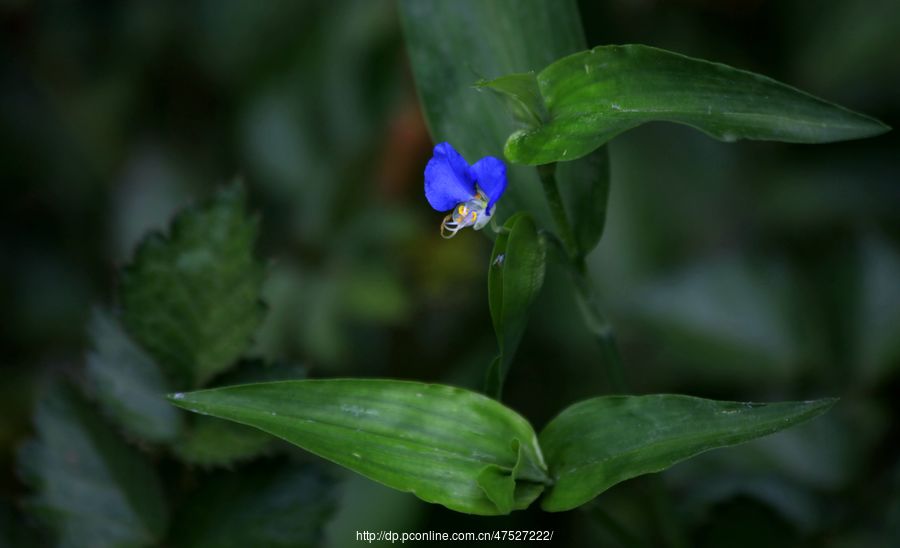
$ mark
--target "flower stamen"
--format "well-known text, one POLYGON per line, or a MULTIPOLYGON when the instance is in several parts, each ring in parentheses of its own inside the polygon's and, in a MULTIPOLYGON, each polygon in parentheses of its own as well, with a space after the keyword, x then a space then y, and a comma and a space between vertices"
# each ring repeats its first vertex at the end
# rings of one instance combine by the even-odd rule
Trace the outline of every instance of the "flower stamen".
POLYGON ((456 235, 457 232, 463 228, 463 227, 453 220, 453 216, 448 214, 443 220, 441 224, 440 231, 441 237, 445 239, 449 239, 456 235))
POLYGON ((483 227, 489 220, 492 212, 487 211, 488 200, 480 188, 476 193, 475 197, 470 200, 459 204, 454 208, 452 212, 445 217, 441 225, 441 236, 446 239, 452 238, 460 230, 467 227, 472 226, 477 230, 483 227))

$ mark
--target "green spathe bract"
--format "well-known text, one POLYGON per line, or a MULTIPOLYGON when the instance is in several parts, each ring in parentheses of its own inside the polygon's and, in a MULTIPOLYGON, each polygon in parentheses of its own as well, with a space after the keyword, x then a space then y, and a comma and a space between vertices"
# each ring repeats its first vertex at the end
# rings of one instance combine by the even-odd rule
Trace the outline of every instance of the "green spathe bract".
POLYGON ((680 395, 650 395, 646 396, 607 396, 590 399, 570 406, 550 422, 539 435, 555 483, 542 500, 542 508, 548 511, 562 511, 580 506, 616 484, 639 475, 661 471, 681 461, 711 449, 738 444, 776 432, 813 418, 827 411, 837 400, 828 399, 800 402, 784 402, 764 404, 716 401, 680 395))
POLYGON ((548 479, 535 434, 530 424, 518 414, 494 400, 473 392, 450 386, 391 380, 332 379, 272 382, 236 386, 171 395, 169 400, 185 409, 224 418, 261 429, 392 488, 413 493, 420 498, 461 512, 485 515, 505 514, 526 507, 539 495, 548 479))
POLYGON ((523 213, 518 213, 508 219, 504 226, 505 232, 498 235, 492 253, 488 277, 489 306, 500 352, 489 368, 486 381, 486 393, 495 397, 501 396, 504 379, 526 327, 530 307, 543 285, 546 253, 544 244, 531 217, 523 213))
MULTIPOLYGON (((602 46, 565 57, 549 65, 536 76, 546 115, 545 121, 513 133, 506 142, 505 153, 511 162, 536 165, 576 159, 584 156, 622 132, 647 122, 664 121, 686 124, 726 142, 742 139, 767 140, 800 143, 823 143, 874 136, 887 131, 889 127, 873 118, 857 113, 761 75, 643 45, 602 46)), ((480 84, 505 93, 515 93, 517 89, 532 89, 521 84, 515 88, 507 86, 507 77, 480 84)), ((518 100, 534 105, 535 100, 532 93, 518 100)))

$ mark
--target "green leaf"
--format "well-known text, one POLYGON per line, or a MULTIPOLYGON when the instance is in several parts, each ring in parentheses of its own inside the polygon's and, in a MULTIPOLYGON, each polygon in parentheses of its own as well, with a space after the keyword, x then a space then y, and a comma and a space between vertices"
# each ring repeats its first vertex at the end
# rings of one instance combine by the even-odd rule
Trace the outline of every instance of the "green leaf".
POLYGON ((171 381, 177 385, 199 386, 231 367, 246 348, 261 319, 263 311, 259 300, 264 270, 253 256, 253 247, 258 231, 257 222, 245 213, 244 194, 240 186, 236 185, 219 192, 209 204, 183 212, 175 219, 169 237, 153 235, 141 244, 131 265, 124 270, 120 296, 124 307, 124 323, 132 334, 166 370, 171 381))
POLYGON ((485 515, 505 514, 514 509, 524 508, 538 496, 546 479, 545 467, 535 435, 529 423, 512 410, 485 396, 454 387, 402 381, 335 379, 262 383, 176 394, 170 398, 173 403, 191 411, 216 416, 258 428, 390 487, 412 493, 426 501, 441 504, 456 511, 485 515), (499 476, 511 476, 515 482, 504 481, 499 476))
MULTIPOLYGON (((187 424, 182 436, 173 446, 176 456, 184 462, 210 468, 215 467, 228 467, 277 450, 274 438, 256 428, 203 416, 195 415, 187 424)), ((285 362, 267 363, 260 360, 246 360, 217 379, 219 385, 231 385, 252 383, 304 379, 307 375, 306 369, 295 363, 285 362)))
POLYGON ((503 382, 527 324, 529 308, 543 285, 546 253, 543 240, 539 237, 535 224, 529 215, 520 213, 511 217, 504 225, 504 231, 498 235, 492 252, 488 278, 489 307, 501 355, 489 367, 486 388, 488 394, 498 398, 502 392, 503 382))
POLYGON ((167 442, 175 438, 179 433, 181 422, 177 412, 165 401, 164 396, 169 390, 161 372, 151 357, 131 340, 114 318, 104 311, 97 309, 91 317, 90 332, 94 348, 87 358, 86 376, 107 416, 132 435, 153 442, 167 442))
POLYGON ((610 182, 610 162, 607 147, 601 147, 576 162, 563 162, 557 165, 557 178, 559 182, 559 188, 567 214, 572 226, 579 254, 584 256, 594 249, 602 237, 605 224, 610 182))
POLYGON ((325 522, 331 517, 335 507, 335 482, 324 475, 317 467, 275 463, 267 461, 240 469, 239 473, 219 473, 206 478, 198 490, 192 493, 180 511, 171 537, 175 546, 189 548, 220 548, 257 546, 272 548, 298 548, 319 546, 325 522))
POLYGON ((66 385, 55 385, 39 399, 35 417, 36 439, 24 446, 18 458, 23 476, 36 492, 29 504, 53 527, 61 546, 147 546, 157 544, 167 527, 167 512, 160 483, 153 468, 135 449, 127 445, 109 428, 81 395, 66 385))
MULTIPOLYGON (((504 141, 518 126, 505 111, 496 93, 487 93, 485 87, 473 85, 486 79, 505 78, 505 88, 523 87, 521 79, 510 79, 504 75, 537 71, 563 56, 587 48, 576 2, 571 0, 401 0, 399 4, 407 48, 424 114, 434 142, 448 141, 466 158, 473 161, 488 155, 502 157, 504 141)), ((551 226, 536 171, 525 166, 509 165, 508 170, 509 185, 503 199, 498 202, 495 218, 501 222, 515 211, 530 211, 541 226, 551 226)))
POLYGON ((512 162, 536 165, 581 158, 622 132, 650 121, 666 121, 687 124, 727 143, 740 139, 769 140, 802 143, 821 143, 868 137, 883 133, 890 128, 879 121, 828 102, 764 76, 642 45, 600 46, 562 58, 542 70, 537 77, 549 118, 549 122, 518 131, 510 136, 505 147, 506 156, 512 162))
POLYGON ((550 422, 540 434, 540 443, 545 453, 555 484, 542 500, 542 507, 548 511, 563 511, 582 505, 616 484, 639 475, 661 471, 681 461, 708 450, 737 444, 776 432, 808 420, 826 411, 835 403, 836 399, 765 404, 715 401, 679 395, 652 395, 648 396, 609 396, 595 398, 570 406, 550 422))

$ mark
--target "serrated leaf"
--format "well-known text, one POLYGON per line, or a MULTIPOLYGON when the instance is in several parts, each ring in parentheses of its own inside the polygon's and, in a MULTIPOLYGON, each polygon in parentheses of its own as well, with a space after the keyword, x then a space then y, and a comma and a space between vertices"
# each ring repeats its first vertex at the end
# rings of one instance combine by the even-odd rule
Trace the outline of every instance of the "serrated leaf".
POLYGON ((174 546, 189 548, 225 548, 236 547, 298 548, 319 546, 324 525, 335 509, 335 483, 314 466, 272 462, 266 461, 240 469, 239 473, 219 473, 206 478, 198 490, 191 494, 179 513, 172 537, 174 546))
POLYGON ((512 498, 514 509, 524 508, 538 495, 545 479, 545 469, 535 435, 529 423, 512 410, 485 396, 454 387, 403 381, 334 379, 262 383, 199 391, 173 395, 170 401, 183 408, 253 426, 390 487, 412 493, 426 501, 441 504, 456 511, 485 515, 505 514, 511 510, 505 504, 512 498), (498 470, 515 478, 514 482, 493 481, 485 476, 485 469, 498 470))
POLYGON ((887 131, 888 127, 879 121, 826 101, 761 75, 643 45, 615 45, 599 47, 565 57, 544 68, 537 77, 548 115, 548 122, 512 133, 505 146, 506 157, 512 162, 535 165, 575 159, 588 154, 620 133, 649 121, 667 121, 689 125, 717 139, 729 142, 739 139, 770 140, 800 143, 823 143, 874 136, 887 131))
POLYGON ((183 212, 174 220, 169 236, 151 236, 139 246, 133 261, 124 271, 120 295, 124 307, 123 320, 129 331, 165 369, 171 381, 178 386, 201 386, 217 374, 230 368, 246 348, 262 317, 260 298, 263 269, 253 255, 253 245, 258 233, 257 221, 246 214, 243 191, 238 185, 220 191, 209 204, 183 212))
POLYGON ((231 466, 251 459, 267 452, 272 448, 273 439, 264 433, 252 428, 207 417, 197 416, 187 423, 182 436, 173 445, 174 454, 183 462, 209 468, 231 466))
POLYGON ((595 398, 570 406, 550 422, 540 434, 540 444, 545 452, 551 475, 555 482, 542 500, 542 508, 548 511, 568 510, 584 504, 619 482, 641 475, 661 471, 681 461, 708 450, 738 444, 788 428, 824 413, 835 403, 835 399, 764 404, 716 401, 680 395, 652 395, 648 396, 609 396, 595 398))
POLYGON ((489 307, 501 354, 489 367, 485 392, 499 399, 505 377, 527 324, 529 308, 543 286, 546 253, 544 244, 531 217, 522 212, 508 219, 504 226, 504 232, 498 235, 492 253, 488 277, 489 307))
POLYGON ((28 504, 45 519, 55 532, 61 546, 130 546, 150 546, 158 542, 167 527, 167 512, 160 483, 155 471, 142 455, 114 434, 82 396, 66 385, 55 385, 39 400, 35 416, 36 439, 24 446, 18 458, 23 476, 36 492, 28 504))
POLYGON ((86 376, 107 416, 129 433, 141 439, 153 442, 169 442, 179 434, 181 419, 164 398, 169 389, 161 371, 152 358, 127 335, 115 319, 100 309, 93 312, 89 329, 94 349, 87 357, 86 376))

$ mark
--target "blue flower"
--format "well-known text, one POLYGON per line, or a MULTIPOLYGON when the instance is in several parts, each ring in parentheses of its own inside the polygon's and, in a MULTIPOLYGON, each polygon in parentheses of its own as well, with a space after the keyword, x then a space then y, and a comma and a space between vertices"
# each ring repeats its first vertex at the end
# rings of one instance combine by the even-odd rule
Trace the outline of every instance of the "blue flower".
POLYGON ((470 166, 462 156, 447 142, 435 145, 433 157, 429 161, 425 170, 425 196, 431 206, 438 211, 453 211, 444 218, 441 227, 441 235, 445 238, 452 238, 460 229, 471 226, 478 231, 487 224, 493 213, 495 204, 503 194, 507 185, 506 168, 503 162, 495 157, 487 156, 470 166))

